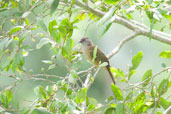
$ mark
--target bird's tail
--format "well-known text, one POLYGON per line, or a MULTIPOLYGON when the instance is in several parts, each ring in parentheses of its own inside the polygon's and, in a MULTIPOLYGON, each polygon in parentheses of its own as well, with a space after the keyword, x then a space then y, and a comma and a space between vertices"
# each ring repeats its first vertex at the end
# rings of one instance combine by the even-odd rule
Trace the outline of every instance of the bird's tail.
POLYGON ((114 76, 113 75, 110 69, 110 65, 107 65, 106 68, 114 84, 115 84, 114 76))

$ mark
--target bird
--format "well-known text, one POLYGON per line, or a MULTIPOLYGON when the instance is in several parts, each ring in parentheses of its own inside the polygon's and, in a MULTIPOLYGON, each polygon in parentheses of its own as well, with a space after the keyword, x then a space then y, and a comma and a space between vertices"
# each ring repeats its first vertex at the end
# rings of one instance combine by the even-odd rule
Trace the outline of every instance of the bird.
POLYGON ((88 61, 93 62, 94 65, 97 66, 101 64, 102 63, 106 62, 107 64, 105 67, 105 68, 108 72, 114 84, 115 84, 115 80, 113 75, 110 69, 110 64, 108 59, 102 51, 97 47, 97 50, 95 58, 94 57, 94 51, 96 47, 90 39, 86 37, 84 37, 78 42, 82 44, 83 48, 83 52, 86 57, 88 61), (93 60, 94 58, 94 62, 93 60))

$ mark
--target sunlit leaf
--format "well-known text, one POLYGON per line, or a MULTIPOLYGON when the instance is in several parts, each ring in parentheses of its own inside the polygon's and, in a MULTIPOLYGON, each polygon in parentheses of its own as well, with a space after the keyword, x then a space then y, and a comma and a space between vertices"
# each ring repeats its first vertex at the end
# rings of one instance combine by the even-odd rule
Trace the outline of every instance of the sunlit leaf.
POLYGON ((163 58, 171 58, 171 51, 165 51, 161 52, 159 56, 163 58))
POLYGON ((135 74, 137 72, 135 70, 131 70, 129 73, 128 77, 128 81, 131 77, 131 76, 135 74))
POLYGON ((13 32, 14 33, 20 31, 23 27, 22 26, 18 26, 13 28, 9 31, 10 36, 13 32))
POLYGON ((76 101, 77 103, 81 103, 85 101, 87 94, 87 88, 82 88, 77 92, 76 101))
POLYGON ((49 22, 49 31, 52 35, 52 33, 54 29, 53 27, 57 25, 57 24, 56 20, 52 20, 54 21, 49 22))
POLYGON ((123 96, 121 91, 117 86, 112 83, 111 85, 112 91, 114 95, 117 100, 123 100, 123 96))
POLYGON ((146 86, 151 79, 152 74, 152 70, 150 69, 151 70, 147 70, 143 76, 142 78, 143 79, 141 80, 146 82, 142 85, 145 86, 146 86))
POLYGON ((138 67, 142 60, 143 56, 143 52, 141 51, 137 53, 138 54, 134 56, 132 60, 132 67, 130 67, 129 71, 130 69, 130 71, 133 70, 134 70, 138 67))

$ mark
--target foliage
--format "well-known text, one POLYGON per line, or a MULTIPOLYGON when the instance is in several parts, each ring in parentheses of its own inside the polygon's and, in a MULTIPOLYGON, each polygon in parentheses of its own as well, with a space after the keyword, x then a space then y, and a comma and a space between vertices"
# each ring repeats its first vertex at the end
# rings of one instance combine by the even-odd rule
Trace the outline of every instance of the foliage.
MULTIPOLYGON (((113 113, 118 114, 133 113, 137 114, 148 113, 163 113, 158 111, 160 109, 167 110, 171 103, 165 95, 171 86, 170 75, 170 67, 166 67, 157 74, 152 73, 153 69, 149 69, 142 75, 142 79, 139 83, 131 84, 130 80, 133 75, 136 74, 138 66, 140 66, 143 61, 143 52, 141 51, 136 54, 132 59, 132 65, 130 66, 128 71, 124 72, 120 69, 111 68, 111 70, 117 80, 117 85, 111 84, 111 90, 114 95, 109 97, 104 104, 99 103, 96 98, 89 97, 87 93, 90 85, 85 79, 80 77, 85 73, 89 82, 93 83, 94 78, 91 69, 82 73, 79 68, 81 59, 79 50, 75 49, 73 34, 75 29, 77 29, 77 24, 85 19, 89 19, 89 21, 96 21, 99 26, 103 26, 104 30, 98 35, 101 37, 109 30, 114 20, 116 15, 118 15, 130 21, 134 19, 133 13, 138 12, 146 15, 150 21, 149 32, 150 30, 149 39, 152 39, 153 26, 165 19, 169 23, 161 26, 160 31, 161 32, 168 27, 171 29, 170 1, 168 0, 155 1, 151 0, 125 0, 121 1, 117 0, 55 0, 51 2, 44 0, 1 0, 0 5, 0 76, 5 72, 5 76, 13 80, 12 85, 6 87, 0 91, 0 113, 3 114, 7 113, 11 114, 15 113, 28 114, 43 114, 84 113, 100 113, 111 114, 113 113), (46 81, 50 83, 48 86, 39 86, 35 87, 34 92, 36 98, 35 101, 31 101, 31 106, 25 107, 20 106, 14 97, 17 91, 16 87, 20 84, 25 82, 27 80, 35 80, 46 81), (25 57, 29 56, 32 50, 41 49, 44 45, 48 45, 52 55, 51 60, 42 60, 43 63, 50 66, 46 69, 42 69, 42 74, 36 74, 25 67, 25 57), (57 68, 56 58, 60 58, 68 72, 65 77, 54 75, 49 75, 46 71, 57 68), (167 78, 161 80, 160 84, 155 82, 155 77, 160 75, 164 71, 168 76, 167 78), (93 12, 93 8, 106 14, 102 17, 101 17, 93 12), (57 82, 44 77, 52 77, 59 80, 57 82), (120 83, 126 86, 120 87, 120 83), (90 1, 92 9, 89 8, 90 1), (83 7, 74 7, 78 5, 83 7), (79 4, 85 4, 83 6, 79 4)), ((171 51, 165 50, 159 54, 160 57, 170 59, 171 55, 171 51)), ((97 48, 93 54, 94 59, 96 56, 97 48)), ((99 66, 103 67, 104 65, 99 66)))

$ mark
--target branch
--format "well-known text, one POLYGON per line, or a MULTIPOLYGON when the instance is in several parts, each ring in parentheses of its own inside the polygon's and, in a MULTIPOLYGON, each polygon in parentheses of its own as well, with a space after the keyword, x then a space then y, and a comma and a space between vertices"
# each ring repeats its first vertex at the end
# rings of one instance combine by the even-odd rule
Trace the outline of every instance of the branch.
MULTIPOLYGON (((137 22, 134 22, 132 21, 119 16, 115 15, 115 20, 112 22, 118 23, 125 26, 126 27, 134 31, 138 31, 141 35, 149 37, 150 32, 150 28, 144 25, 143 26, 137 22)), ((161 42, 171 45, 171 37, 170 37, 171 35, 170 34, 162 33, 158 31, 154 30, 152 30, 152 38, 161 42)), ((105 12, 102 12, 98 10, 94 9, 89 6, 86 5, 86 4, 79 2, 81 1, 76 0, 75 2, 75 6, 76 5, 96 15, 100 17, 103 17, 105 14, 105 12)))
POLYGON ((171 111, 171 106, 169 106, 164 112, 163 114, 169 114, 170 109, 171 111))
MULTIPOLYGON (((144 27, 137 26, 139 25, 137 23, 137 25, 131 22, 130 21, 130 20, 122 18, 123 17, 116 16, 114 21, 112 21, 120 24, 121 24, 134 31, 139 31, 140 34, 145 36, 149 37, 150 32, 150 28, 149 28, 144 25, 144 27)), ((154 30, 152 30, 152 38, 161 42, 171 45, 171 39, 168 38, 162 35, 161 34, 160 36, 161 32, 154 30)), ((168 35, 168 37, 171 36, 171 35, 168 35)))
POLYGON ((140 33, 137 32, 135 32, 131 34, 130 35, 125 37, 124 39, 120 41, 117 47, 113 49, 111 53, 108 53, 110 54, 106 56, 109 58, 110 58, 117 53, 118 53, 118 52, 124 44, 135 37, 140 33))

